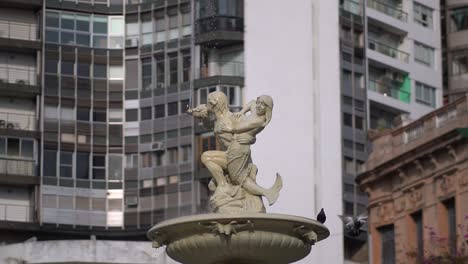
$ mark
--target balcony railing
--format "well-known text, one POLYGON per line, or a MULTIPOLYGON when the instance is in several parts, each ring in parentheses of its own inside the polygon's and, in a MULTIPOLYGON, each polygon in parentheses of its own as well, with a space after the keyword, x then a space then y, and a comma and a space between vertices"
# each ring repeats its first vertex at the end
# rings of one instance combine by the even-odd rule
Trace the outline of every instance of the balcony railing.
POLYGON ((1 67, 0 65, 0 84, 3 83, 13 83, 23 85, 36 85, 37 81, 36 80, 36 70, 34 69, 29 69, 13 67, 1 67))
POLYGON ((207 64, 200 68, 200 77, 203 78, 215 76, 236 76, 243 77, 244 75, 244 64, 241 62, 226 62, 218 61, 216 62, 212 62, 207 64))
POLYGON ((243 32, 244 29, 243 18, 237 17, 233 17, 217 16, 215 17, 199 18, 196 23, 197 34, 201 34, 214 31, 236 31, 243 32))
POLYGON ((0 221, 12 221, 25 222, 29 222, 33 221, 33 208, 32 206, 24 205, 20 205, 10 204, 0 203, 0 221))
POLYGON ((34 115, 23 114, 19 114, 6 112, 0 112, 0 129, 13 129, 17 130, 36 131, 37 127, 37 121, 34 115))
POLYGON ((0 37, 3 38, 19 39, 26 40, 31 40, 33 41, 38 40, 38 35, 39 35, 36 24, 25 23, 10 21, 0 20, 0 37))
POLYGON ((408 103, 410 102, 410 93, 406 91, 401 90, 398 86, 389 82, 385 82, 371 79, 369 79, 368 84, 368 88, 369 90, 377 92, 385 96, 388 96, 401 101, 408 103))
POLYGON ((372 39, 368 39, 368 48, 383 54, 407 63, 409 62, 409 54, 400 50, 372 39))
POLYGON ((397 7, 380 1, 374 0, 368 0, 367 2, 367 6, 371 8, 398 19, 404 22, 407 22, 408 18, 408 14, 397 7))
POLYGON ((0 174, 13 175, 33 176, 37 176, 37 171, 35 162, 30 160, 22 160, 6 158, 0 158, 0 174))

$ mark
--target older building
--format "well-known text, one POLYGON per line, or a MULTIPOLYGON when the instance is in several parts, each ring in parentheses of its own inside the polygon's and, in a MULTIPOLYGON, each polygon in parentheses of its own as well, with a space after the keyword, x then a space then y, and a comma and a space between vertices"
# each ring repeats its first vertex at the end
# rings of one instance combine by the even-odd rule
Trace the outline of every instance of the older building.
POLYGON ((468 145, 468 97, 463 97, 437 110, 432 112, 413 122, 377 135, 372 140, 372 151, 367 162, 367 171, 357 177, 357 181, 361 189, 369 195, 369 228, 371 239, 371 263, 400 263, 407 259, 407 253, 412 252, 418 257, 432 253, 438 254, 434 250, 446 247, 452 254, 464 243, 460 228, 467 224, 466 217, 468 213, 468 145), (443 239, 435 241, 436 237, 443 239), (441 241, 446 241, 438 245, 441 241))

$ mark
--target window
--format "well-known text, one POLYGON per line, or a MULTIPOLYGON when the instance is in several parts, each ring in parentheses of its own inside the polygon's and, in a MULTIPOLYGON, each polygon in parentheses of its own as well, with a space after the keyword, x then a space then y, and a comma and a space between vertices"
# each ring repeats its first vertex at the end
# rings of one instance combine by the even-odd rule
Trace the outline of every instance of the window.
POLYGON ((191 159, 192 148, 191 150, 191 145, 185 145, 181 146, 181 161, 184 162, 189 162, 193 159, 191 159))
POLYGON ((62 60, 61 63, 61 74, 73 75, 74 73, 74 62, 72 61, 68 61, 62 60))
POLYGON ((343 124, 346 126, 350 127, 354 126, 352 124, 352 115, 347 113, 343 113, 343 124))
POLYGON ((89 32, 90 28, 90 17, 87 15, 77 15, 76 18, 76 27, 77 31, 89 32))
POLYGON ((141 113, 140 111, 141 116, 141 120, 148 120, 152 119, 152 108, 150 107, 143 107, 145 108, 141 108, 141 113))
POLYGON ((167 163, 170 164, 174 164, 178 163, 178 148, 176 147, 172 148, 168 148, 166 152, 167 158, 167 163))
POLYGON ((56 168, 57 152, 52 150, 44 150, 44 161, 43 172, 44 176, 56 176, 56 168))
POLYGON ((109 122, 122 122, 123 114, 121 109, 109 109, 109 122))
POLYGON ((162 42, 166 41, 166 33, 165 28, 166 24, 165 21, 164 14, 162 14, 162 17, 155 20, 156 28, 156 42, 162 42))
POLYGON ((71 152, 60 151, 60 177, 65 177, 70 178, 72 177, 73 159, 73 153, 71 152))
POLYGON ((79 179, 89 179, 89 153, 79 152, 78 151, 76 159, 77 163, 76 170, 76 178, 79 179))
POLYGON ((192 31, 191 24, 191 18, 190 7, 186 8, 182 8, 181 6, 182 18, 182 35, 185 36, 191 35, 192 31))
POLYGON ((395 242, 394 238, 395 236, 394 232, 394 228, 393 224, 388 226, 382 227, 378 229, 379 235, 380 233, 381 243, 381 263, 384 264, 395 264, 395 242))
POLYGON ((468 29, 468 7, 460 7, 462 8, 457 8, 452 10, 450 14, 450 18, 451 24, 450 26, 451 32, 456 32, 466 30, 468 29))
POLYGON ((448 235, 449 250, 452 255, 455 255, 457 251, 457 229, 456 218, 455 201, 453 197, 452 199, 450 199, 444 203, 447 213, 448 235))
POLYGON ((178 29, 178 19, 177 10, 168 10, 169 12, 172 11, 176 14, 174 14, 169 16, 169 40, 177 39, 179 34, 178 29))
POLYGON ((191 57, 189 52, 184 52, 182 55, 182 63, 183 71, 182 82, 186 82, 190 81, 191 63, 191 57))
POLYGON ((105 64, 94 64, 93 75, 94 77, 101 78, 106 78, 107 74, 107 65, 105 64))
POLYGON ((47 27, 51 27, 58 28, 59 26, 59 14, 54 12, 49 12, 49 10, 46 14, 46 25, 47 27))
POLYGON ((178 102, 171 102, 173 103, 168 103, 168 116, 178 115, 178 102))
POLYGON ((119 155, 109 155, 108 161, 109 161, 108 167, 109 169, 109 180, 122 180, 123 158, 123 156, 119 155))
POLYGON ((127 154, 126 157, 126 168, 138 168, 138 154, 127 154))
POLYGON ((58 61, 57 59, 53 59, 49 58, 45 60, 45 72, 48 73, 52 73, 56 74, 58 70, 58 61))
POLYGON ((349 174, 353 174, 355 173, 354 166, 354 160, 352 158, 346 157, 344 159, 344 168, 345 172, 349 174))
POLYGON ((365 129, 364 128, 364 120, 363 118, 359 116, 355 116, 355 128, 361 130, 365 129))
POLYGON ((34 155, 34 143, 32 140, 22 139, 21 140, 21 157, 31 159, 33 159, 34 155))
POLYGON ((173 53, 169 54, 169 84, 172 85, 177 84, 178 82, 178 60, 177 53, 173 53))
POLYGON ((88 62, 78 62, 77 68, 77 72, 78 76, 85 77, 89 77, 90 75, 90 63, 88 62))
POLYGON ((142 45, 147 45, 152 44, 152 39, 153 33, 152 35, 153 30, 151 14, 149 13, 143 13, 145 14, 141 14, 142 19, 141 22, 142 41, 142 45))
POLYGON ((105 16, 96 16, 95 14, 93 22, 93 31, 94 33, 107 34, 107 28, 108 30, 107 21, 107 17, 105 16))
POLYGON ((418 260, 421 260, 424 254, 423 241, 423 224, 422 213, 420 210, 419 212, 412 214, 411 217, 413 222, 414 230, 416 231, 415 238, 416 241, 414 241, 417 246, 417 256, 418 260))
POLYGON ((157 58, 156 67, 156 80, 157 84, 156 88, 159 89, 164 88, 165 82, 165 61, 163 57, 159 57, 157 58))
POLYGON ((105 155, 93 155, 93 179, 105 179, 105 175, 106 173, 105 169, 106 161, 105 163, 106 157, 105 155))
POLYGON ((436 105, 435 96, 435 88, 429 86, 419 82, 416 82, 416 102, 427 105, 433 107, 437 106, 436 105))
POLYGON ((106 122, 107 118, 106 117, 106 110, 102 109, 94 109, 93 114, 93 121, 98 122, 106 122))
POLYGON ((152 153, 150 152, 144 152, 146 153, 141 153, 141 167, 143 168, 147 168, 152 167, 152 153))
POLYGON ((84 121, 89 121, 90 119, 90 109, 85 107, 78 107, 77 110, 77 120, 84 121))
POLYGON ((463 75, 468 73, 468 55, 462 54, 460 55, 454 55, 453 59, 452 60, 452 75, 463 75))
POLYGON ((16 138, 8 138, 7 141, 7 155, 10 156, 20 156, 20 139, 16 138))
POLYGON ((152 59, 150 58, 144 58, 146 59, 142 59, 142 89, 145 90, 151 89, 152 83, 152 59))
POLYGON ((138 87, 138 61, 136 60, 126 60, 126 65, 125 69, 126 73, 125 78, 126 76, 126 89, 137 89, 138 87))
POLYGON ((414 43, 415 47, 415 61, 426 65, 430 67, 434 67, 434 49, 432 48, 417 42, 414 43))
POLYGON ((415 1, 413 6, 414 16, 414 22, 425 27, 430 28, 432 29, 433 25, 433 11, 432 9, 421 4, 416 2, 415 1))
POLYGON ((189 108, 189 100, 187 99, 188 100, 184 100, 180 101, 180 112, 181 114, 186 113, 189 108))
POLYGON ((110 65, 109 70, 109 78, 112 79, 123 79, 124 77, 123 66, 121 65, 110 65))
POLYGON ((126 121, 131 122, 138 121, 138 109, 126 109, 126 121))
POLYGON ((165 105, 163 104, 159 105, 156 105, 154 109, 155 109, 155 118, 158 118, 165 117, 165 105))
POLYGON ((5 138, 1 138, 0 136, 0 156, 4 156, 6 153, 6 140, 5 138))

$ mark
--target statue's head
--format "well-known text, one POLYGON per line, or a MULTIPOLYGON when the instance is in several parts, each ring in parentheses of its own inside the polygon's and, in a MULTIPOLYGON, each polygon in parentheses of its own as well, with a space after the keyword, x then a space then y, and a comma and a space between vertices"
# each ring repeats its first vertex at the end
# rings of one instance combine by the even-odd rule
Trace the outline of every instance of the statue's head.
POLYGON ((262 116, 260 115, 265 115, 266 120, 263 126, 265 127, 271 120, 272 116, 273 104, 273 100, 271 96, 267 95, 262 95, 258 97, 257 96, 256 105, 256 111, 257 115, 262 116))
POLYGON ((207 106, 209 111, 216 112, 221 112, 221 113, 229 111, 228 107, 228 103, 227 96, 222 92, 217 91, 209 93, 208 98, 208 102, 207 106))

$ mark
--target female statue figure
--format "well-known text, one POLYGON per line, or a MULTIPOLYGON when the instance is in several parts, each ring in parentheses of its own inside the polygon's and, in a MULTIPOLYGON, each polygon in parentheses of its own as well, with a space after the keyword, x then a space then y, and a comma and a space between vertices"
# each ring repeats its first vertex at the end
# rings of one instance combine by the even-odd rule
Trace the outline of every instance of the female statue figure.
POLYGON ((245 211, 265 211, 262 201, 260 196, 265 196, 271 206, 278 197, 283 182, 278 174, 274 185, 269 190, 259 186, 255 181, 258 168, 252 163, 250 145, 255 143, 256 135, 262 131, 270 121, 272 116, 273 101, 271 97, 265 95, 258 97, 256 101, 252 101, 238 113, 231 113, 228 108, 226 96, 220 92, 209 93, 207 106, 201 105, 187 112, 196 117, 207 118, 209 111, 215 115, 214 130, 217 140, 221 143, 222 151, 207 151, 202 154, 201 160, 213 176, 214 181, 210 182, 210 188, 214 193, 210 201, 215 210, 222 211, 230 211, 240 208, 245 211), (251 114, 246 116, 247 111, 251 114))

